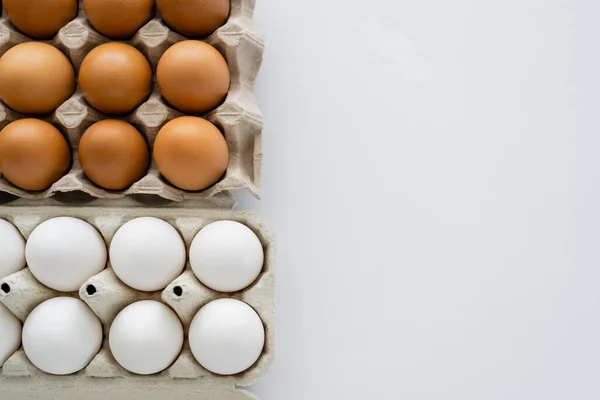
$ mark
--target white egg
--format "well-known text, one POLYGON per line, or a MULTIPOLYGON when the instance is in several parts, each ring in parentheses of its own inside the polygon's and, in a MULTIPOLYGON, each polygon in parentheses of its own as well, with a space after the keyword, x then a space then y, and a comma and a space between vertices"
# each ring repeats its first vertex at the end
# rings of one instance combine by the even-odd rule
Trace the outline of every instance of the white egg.
POLYGON ((132 304, 123 309, 116 317, 110 329, 109 338, 110 349, 116 361, 124 368, 133 373, 145 375, 157 373, 167 368, 176 360, 183 346, 184 332, 181 322, 173 310, 160 302, 149 300, 144 300, 132 304))
POLYGON ((19 348, 21 341, 21 323, 4 305, 0 303, 0 368, 4 364, 9 357, 19 348))
POLYGON ((201 282, 208 287, 221 292, 233 292, 241 290, 250 285, 258 276, 262 270, 264 259, 263 249, 260 241, 254 232, 243 224, 233 221, 219 221, 210 224, 200 230, 193 240, 190 249, 190 263, 194 273, 201 282))
POLYGON ((262 322, 255 310, 243 302, 233 299, 219 299, 209 303, 200 309, 193 319, 190 326, 189 337, 191 351, 198 362, 206 369, 220 375, 233 375, 244 371, 253 365, 257 360, 262 352, 265 340, 265 334, 262 322))
POLYGON ((69 297, 57 297, 46 301, 37 306, 26 319, 23 328, 23 348, 29 360, 39 369, 50 374, 59 375, 66 375, 74 373, 86 367, 98 352, 101 346, 103 338, 102 326, 100 321, 89 307, 81 300, 69 297))
POLYGON ((0 219, 0 278, 3 278, 24 268, 25 266, 25 240, 17 228, 6 220, 0 219))
POLYGON ((109 251, 111 264, 116 274, 124 283, 133 288, 142 291, 151 291, 162 290, 172 281, 181 274, 185 265, 186 257, 185 245, 177 230, 168 223, 160 219, 152 217, 140 217, 127 222, 117 231, 112 240, 109 251))
POLYGON ((100 272, 105 268, 107 260, 106 246, 102 236, 92 225, 80 219, 69 217, 57 217, 46 221, 37 226, 28 238, 26 245, 26 260, 29 268, 38 281, 52 289, 65 292, 78 291, 81 285, 90 278, 100 272))

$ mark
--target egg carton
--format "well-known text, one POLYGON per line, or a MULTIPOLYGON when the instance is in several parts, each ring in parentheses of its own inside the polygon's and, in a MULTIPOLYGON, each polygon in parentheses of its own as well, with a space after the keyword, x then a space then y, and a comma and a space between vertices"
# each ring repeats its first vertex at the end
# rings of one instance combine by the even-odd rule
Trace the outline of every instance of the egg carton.
POLYGON ((63 216, 75 217, 89 222, 102 234, 108 247, 117 229, 131 219, 146 216, 158 217, 168 222, 178 230, 185 242, 187 251, 196 233, 207 224, 220 220, 233 220, 243 223, 255 232, 263 245, 265 256, 263 269, 258 278, 245 290, 233 293, 220 293, 206 287, 194 276, 188 261, 183 273, 160 292, 139 292, 127 286, 118 279, 109 262, 107 268, 84 283, 77 293, 61 293, 48 288, 38 282, 27 267, 0 280, 0 300, 22 323, 36 306, 48 299, 59 296, 77 297, 86 302, 102 322, 105 339, 100 351, 86 368, 76 374, 65 376, 56 376, 44 373, 31 363, 21 348, 8 359, 0 371, 0 399, 78 398, 89 400, 109 398, 119 400, 143 399, 248 400, 257 400, 257 396, 238 387, 253 384, 266 374, 272 363, 274 355, 274 305, 275 241, 272 229, 260 216, 251 212, 237 212, 226 210, 196 210, 184 207, 144 208, 139 207, 47 206, 0 206, 0 217, 14 224, 26 239, 41 222, 54 217, 63 216), (191 319, 204 304, 219 298, 234 298, 245 302, 254 308, 261 318, 265 329, 265 344, 262 354, 254 365, 244 372, 229 376, 217 375, 203 368, 194 358, 190 350, 187 334, 191 319), (183 350, 174 363, 167 369, 158 374, 140 377, 127 371, 116 362, 111 354, 107 339, 110 326, 116 315, 129 304, 146 299, 161 301, 171 307, 182 321, 186 334, 183 350))
MULTIPOLYGON (((219 107, 203 116, 214 124, 223 132, 229 147, 229 165, 225 174, 218 183, 202 191, 190 192, 176 188, 161 177, 153 162, 146 175, 124 191, 108 191, 92 183, 83 173, 77 155, 79 140, 87 128, 97 121, 113 117, 104 115, 87 104, 78 85, 75 93, 52 114, 44 119, 59 128, 66 136, 72 148, 73 162, 69 172, 47 190, 39 192, 29 192, 16 187, 0 176, 0 190, 22 198, 35 199, 48 198, 60 192, 82 191, 96 198, 119 198, 134 194, 147 194, 158 195, 169 200, 199 199, 214 203, 223 208, 233 208, 234 200, 229 191, 246 188, 257 198, 259 194, 260 172, 262 157, 261 139, 262 131, 262 116, 254 95, 254 84, 261 64, 264 47, 262 38, 253 20, 254 0, 231 0, 231 12, 227 22, 205 40, 219 51, 227 60, 231 77, 231 86, 225 100, 219 107), (215 198, 220 193, 228 194, 215 198)), ((80 1, 78 17, 62 28, 53 40, 47 42, 62 51, 71 61, 77 73, 85 56, 94 48, 111 40, 95 31, 88 22, 80 1)), ((130 114, 121 119, 133 124, 145 137, 151 149, 158 131, 169 121, 184 114, 171 107, 161 96, 156 84, 150 98, 130 114)), ((141 51, 151 63, 154 72, 161 56, 170 46, 187 38, 169 29, 157 15, 143 27, 127 42, 141 51)), ((3 14, 0 24, 0 56, 13 46, 32 39, 20 33, 3 14)), ((0 129, 15 120, 25 117, 0 102, 0 129)))

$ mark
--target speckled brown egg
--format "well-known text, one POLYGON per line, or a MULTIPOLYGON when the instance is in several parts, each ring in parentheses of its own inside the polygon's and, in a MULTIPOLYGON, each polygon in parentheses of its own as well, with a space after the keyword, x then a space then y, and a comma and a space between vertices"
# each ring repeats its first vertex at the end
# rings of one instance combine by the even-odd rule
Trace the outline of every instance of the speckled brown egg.
POLYGON ((121 190, 127 188, 143 177, 149 163, 149 154, 147 145, 141 133, 133 126, 123 121, 117 120, 104 120, 94 124, 84 132, 79 144, 78 155, 82 170, 88 178, 97 185, 108 190, 121 190))
POLYGON ((218 182, 225 172, 228 165, 228 145, 223 135, 218 128, 208 121, 198 117, 186 116, 177 118, 163 126, 156 137, 153 149, 154 159, 161 175, 168 181, 175 186, 188 191, 196 191, 204 189, 218 182))
POLYGON ((79 70, 79 82, 84 98, 92 107, 106 114, 126 114, 140 105, 149 97, 152 86, 152 71, 149 63, 141 52, 129 45, 117 42, 110 42, 94 48, 84 59, 79 70))
POLYGON ((208 36, 221 26, 225 24, 230 12, 230 4, 229 0, 157 0, 157 6, 165 23, 174 30, 186 36, 196 38, 202 38, 208 36))
POLYGON ((223 57, 214 47, 200 41, 189 40, 180 42, 170 47, 159 60, 157 71, 157 82, 163 96, 171 105, 184 112, 192 114, 204 113, 218 106, 226 96, 230 85, 230 75, 227 63, 223 57))
POLYGON ((67 57, 53 46, 39 42, 26 42, 13 47, 0 57, 0 99, 11 108, 25 114, 47 114, 52 112, 70 97, 75 87, 75 73, 71 64, 67 57))
POLYGON ((35 39, 49 39, 56 35, 62 27, 72 20, 77 16, 78 6, 77 0, 3 0, 2 3, 7 16, 14 26, 23 33, 35 39))
POLYGON ((88 19, 92 26, 100 33, 113 39, 126 39, 131 37, 145 24, 151 19, 154 14, 154 0, 84 0, 83 5, 88 19))
POLYGON ((8 124, 0 133, 0 172, 4 178, 19 188, 30 191, 38 191, 45 190, 67 173, 71 161, 70 146, 59 130, 49 123, 36 119, 21 119, 8 124))

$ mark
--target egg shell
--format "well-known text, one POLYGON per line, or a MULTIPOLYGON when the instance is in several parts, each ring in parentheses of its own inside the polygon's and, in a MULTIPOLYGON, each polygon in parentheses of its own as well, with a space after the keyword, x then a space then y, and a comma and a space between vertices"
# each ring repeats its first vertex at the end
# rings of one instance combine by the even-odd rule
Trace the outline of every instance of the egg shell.
POLYGON ((16 45, 4 53, 0 58, 0 99, 11 108, 21 113, 31 115, 42 115, 51 113, 69 98, 75 89, 75 72, 68 58, 56 48, 48 44, 39 42, 27 42, 16 45))
POLYGON ((132 36, 146 23, 151 19, 154 13, 154 0, 83 0, 83 5, 88 19, 92 26, 99 32, 113 39, 126 39, 132 36))
POLYGON ((135 302, 123 309, 116 317, 111 327, 109 337, 110 350, 117 362, 127 370, 136 374, 148 375, 157 373, 169 367, 178 357, 183 345, 184 337, 184 331, 181 323, 174 311, 160 302, 149 300, 135 302))
POLYGON ((84 282, 104 269, 107 261, 106 245, 102 237, 94 227, 81 219, 69 217, 57 217, 45 221, 36 227, 30 235, 26 244, 26 258, 29 269, 36 279, 49 288, 64 292, 78 291, 84 282))
POLYGON ((175 186, 185 190, 194 191, 201 190, 215 184, 224 174, 228 166, 229 152, 227 143, 221 132, 210 122, 198 117, 187 116, 174 119, 161 128, 156 138, 153 149, 153 156, 158 169, 163 177, 175 186))
POLYGON ((26 263, 25 256, 25 240, 21 234, 15 226, 6 220, 0 219, 0 278, 3 278, 24 268, 26 263))
POLYGON ((69 297, 56 297, 43 302, 31 312, 24 324, 22 334, 23 348, 29 360, 38 368, 47 373, 55 375, 68 375, 76 372, 86 367, 98 352, 101 346, 103 336, 101 323, 89 307, 81 300, 69 297))
POLYGON ((150 95, 152 87, 152 72, 150 64, 141 52, 132 46, 118 42, 111 42, 100 45, 89 52, 82 62, 79 72, 79 82, 84 97, 91 106, 104 113, 113 115, 126 114, 143 103, 150 95))
POLYGON ((233 375, 244 371, 254 364, 262 352, 265 340, 265 333, 261 319, 253 309, 245 303, 238 300, 225 298, 212 301, 200 309, 192 321, 189 332, 190 348, 195 358, 204 368, 221 375, 233 375))
POLYGON ((61 178, 67 172, 71 162, 71 155, 68 143, 60 131, 50 123, 37 119, 27 118, 15 121, 9 124, 0 131, 0 172, 2 176, 16 186, 26 190, 39 191, 46 189, 61 178))
POLYGON ((62 27, 77 16, 78 6, 78 0, 2 0, 2 6, 7 16, 13 25, 22 32, 31 37, 37 39, 49 39, 56 35, 62 27))
POLYGON ((246 226, 236 221, 218 221, 205 226, 194 238, 190 247, 189 255, 190 263, 195 275, 203 284, 212 289, 222 292, 233 292, 241 290, 250 285, 258 276, 262 270, 264 259, 263 249, 259 239, 253 231, 246 226))
POLYGON ((225 59, 215 48, 204 42, 193 40, 188 40, 174 44, 163 54, 158 63, 156 74, 157 83, 164 98, 172 105, 179 110, 191 114, 207 112, 217 107, 224 99, 229 89, 230 83, 230 75, 229 68, 225 59))
POLYGON ((142 291, 154 291, 163 289, 183 271, 186 259, 185 245, 180 235, 172 225, 158 218, 150 217, 141 217, 129 221, 119 228, 112 239, 109 252, 111 264, 116 274, 124 283, 133 288, 142 291))
POLYGON ((162 18, 166 24, 176 31, 189 37, 200 38, 208 36, 225 23, 229 15, 230 9, 230 4, 229 0, 157 0, 157 6, 162 18))
POLYGON ((2 304, 0 304, 0 369, 6 361, 19 347, 21 343, 21 322, 2 304))
POLYGON ((149 154, 148 145, 139 131, 130 124, 120 120, 103 120, 96 123, 86 130, 79 143, 78 154, 83 171, 90 180, 99 186, 109 190, 121 190, 130 186, 141 178, 145 173, 149 164, 149 154))

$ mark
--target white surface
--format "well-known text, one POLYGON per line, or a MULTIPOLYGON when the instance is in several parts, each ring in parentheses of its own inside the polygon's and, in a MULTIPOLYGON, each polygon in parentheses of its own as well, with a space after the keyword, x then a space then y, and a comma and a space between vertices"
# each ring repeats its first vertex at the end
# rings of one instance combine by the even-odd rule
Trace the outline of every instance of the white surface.
POLYGON ((98 352, 102 343, 103 335, 101 322, 87 305, 81 300, 69 297, 57 297, 46 301, 37 306, 26 319, 22 331, 23 348, 28 358, 37 368, 48 373, 58 375, 67 375, 79 371, 87 366, 98 352))
POLYGON ((173 310, 160 302, 149 300, 135 302, 124 308, 116 317, 111 326, 109 337, 109 343, 111 352, 117 362, 126 369, 131 372, 144 375, 153 374, 162 371, 171 365, 179 355, 183 346, 184 332, 181 322, 173 310))
POLYGON ((20 270, 25 267, 25 241, 23 237, 16 227, 9 222, 5 220, 0 219, 0 279, 20 270))
POLYGON ((0 303, 0 367, 4 364, 9 357, 19 348, 21 341, 21 323, 4 305, 0 303))
POLYGON ((202 307, 194 317, 191 323, 189 333, 190 348, 195 358, 204 368, 221 375, 233 375, 244 371, 254 364, 263 350, 265 339, 265 334, 262 322, 256 311, 247 304, 235 299, 222 298, 213 301, 202 307))
POLYGON ((183 240, 175 228, 161 219, 152 217, 140 217, 127 222, 118 229, 113 238, 110 245, 110 261, 116 275, 126 284, 135 289, 143 291, 155 291, 163 289, 183 271, 186 259, 186 250, 183 240))
POLYGON ((201 282, 208 287, 221 292, 235 292, 247 287, 255 280, 261 271, 264 259, 263 248, 256 234, 246 226, 236 221, 218 221, 208 225, 199 231, 194 238, 190 246, 189 259, 194 273, 201 282))
POLYGON ((58 217, 43 222, 32 231, 27 241, 25 250, 27 265, 36 279, 49 288, 65 292, 78 291, 81 285, 90 278, 100 272, 106 267, 107 257, 106 245, 100 233, 90 224, 80 219, 68 217, 58 217))
POLYGON ((600 240, 600 26, 600 2, 589 0, 372 0, 257 0, 256 16, 266 38, 266 53, 258 84, 258 99, 265 116, 262 201, 243 196, 240 208, 257 209, 274 224, 278 237, 276 361, 269 375, 251 390, 265 400, 396 399, 419 400, 594 400, 600 398, 600 254, 597 247, 600 240))

